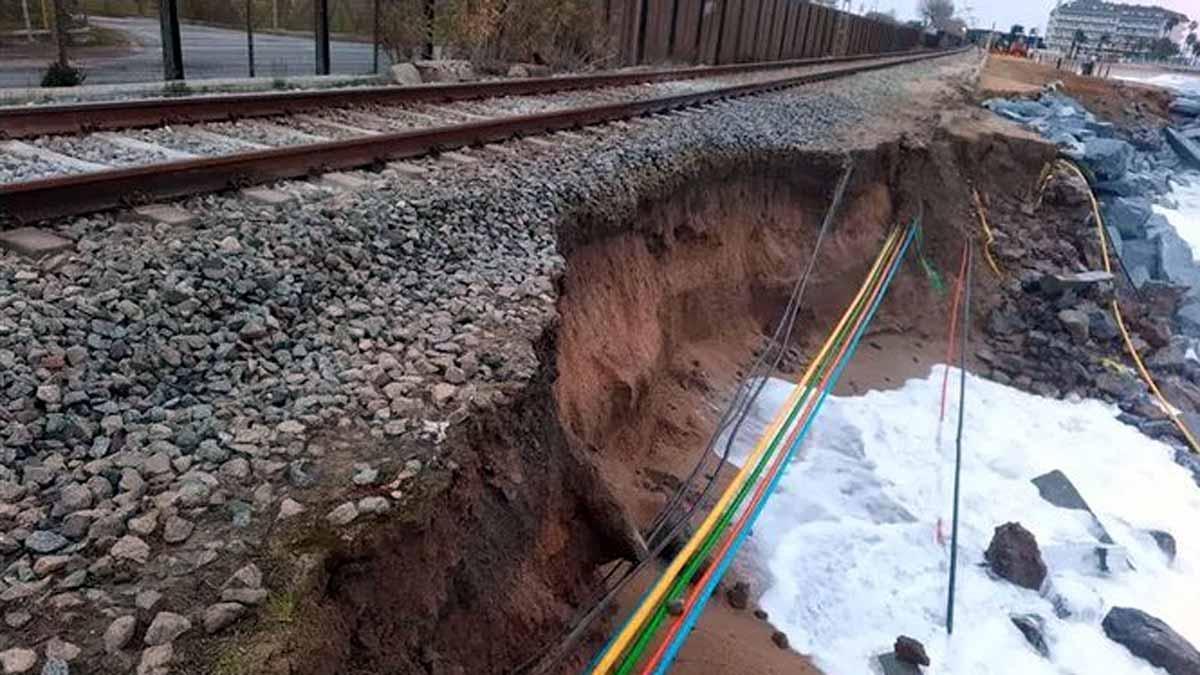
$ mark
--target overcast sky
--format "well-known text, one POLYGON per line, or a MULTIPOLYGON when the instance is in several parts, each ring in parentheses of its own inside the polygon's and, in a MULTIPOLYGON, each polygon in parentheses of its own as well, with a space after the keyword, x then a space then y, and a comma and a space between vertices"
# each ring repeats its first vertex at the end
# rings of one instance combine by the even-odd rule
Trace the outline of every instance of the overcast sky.
MULTIPOLYGON (((994 22, 997 28, 1006 31, 1016 22, 1027 28, 1035 26, 1039 28, 1039 33, 1044 32, 1050 10, 1055 6, 1055 0, 954 0, 961 15, 973 15, 972 27, 988 28, 994 22)), ((917 18, 917 0, 852 0, 855 12, 863 2, 867 10, 878 7, 879 11, 894 10, 897 17, 902 20, 917 18)), ((1131 4, 1156 4, 1188 15, 1193 20, 1200 19, 1200 3, 1196 0, 1161 0, 1157 2, 1135 2, 1131 4)))

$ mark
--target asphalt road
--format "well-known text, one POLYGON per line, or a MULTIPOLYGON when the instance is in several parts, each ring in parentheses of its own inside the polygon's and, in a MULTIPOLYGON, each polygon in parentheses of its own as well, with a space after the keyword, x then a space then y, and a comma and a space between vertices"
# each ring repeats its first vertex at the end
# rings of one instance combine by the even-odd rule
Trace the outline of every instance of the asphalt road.
MULTIPOLYGON (((88 84, 107 84, 157 81, 163 78, 161 35, 157 18, 113 18, 92 16, 93 24, 125 32, 138 46, 130 50, 104 50, 102 54, 82 52, 77 60, 86 71, 88 84)), ((248 77, 246 34, 241 31, 197 25, 184 24, 181 28, 186 79, 202 79, 248 77)), ((254 40, 257 77, 269 78, 315 74, 315 47, 312 37, 257 33, 254 40)), ((335 41, 331 43, 331 71, 336 74, 366 74, 372 71, 372 44, 335 41)), ((48 59, 0 59, 0 87, 18 87, 37 86, 48 59)), ((381 51, 381 68, 387 65, 387 56, 381 51)))

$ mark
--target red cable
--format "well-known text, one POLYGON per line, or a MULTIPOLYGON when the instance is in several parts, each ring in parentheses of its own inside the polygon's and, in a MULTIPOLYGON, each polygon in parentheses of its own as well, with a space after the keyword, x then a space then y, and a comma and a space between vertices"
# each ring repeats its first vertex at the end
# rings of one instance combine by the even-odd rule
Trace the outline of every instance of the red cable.
MULTIPOLYGON (((695 582, 682 612, 675 618, 663 639, 650 659, 641 671, 642 675, 650 675, 681 627, 684 619, 690 612, 699 598, 700 594, 718 565, 710 564, 701 578, 695 582)), ((744 510, 734 527, 728 531, 720 549, 712 560, 722 560, 739 532, 744 528, 747 520, 782 466, 782 459, 787 454, 782 452, 777 455, 767 476, 761 478, 752 500, 744 510)), ((820 396, 810 396, 803 412, 794 425, 783 448, 791 447, 820 396)), ((825 373, 818 388, 812 390, 817 393, 824 389, 836 368, 829 368, 825 373)), ((845 340, 831 363, 839 362, 853 340, 845 340)), ((881 291, 883 284, 877 284, 863 307, 869 307, 881 291)), ((896 262, 899 252, 903 247, 897 245, 890 254, 891 258, 884 270, 888 269, 896 262)), ((850 333, 852 335, 867 317, 867 311, 859 315, 850 333)))
POLYGON ((965 239, 959 274, 956 281, 950 316, 947 345, 947 353, 944 368, 941 396, 939 423, 943 420, 945 415, 947 392, 949 369, 954 357, 955 343, 954 337, 957 324, 958 310, 960 302, 966 267, 966 258, 970 240, 965 239))

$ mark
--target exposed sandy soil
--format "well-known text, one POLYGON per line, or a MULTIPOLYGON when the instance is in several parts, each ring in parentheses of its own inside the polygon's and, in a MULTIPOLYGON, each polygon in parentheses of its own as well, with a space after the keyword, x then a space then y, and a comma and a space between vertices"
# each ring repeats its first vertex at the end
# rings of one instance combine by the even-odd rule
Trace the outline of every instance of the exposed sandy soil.
POLYGON ((1061 80, 1065 92, 1078 100, 1095 114, 1116 124, 1127 125, 1142 123, 1155 123, 1159 126, 1166 124, 1171 95, 1165 89, 1121 80, 1080 76, 1066 70, 1058 70, 1051 65, 1041 64, 1022 58, 1000 55, 990 55, 981 76, 979 89, 981 97, 1021 95, 1036 95, 1044 85, 1061 80))
MULTIPOLYGON (((688 474, 761 336, 770 332, 792 281, 811 251, 836 170, 828 157, 814 156, 806 171, 781 172, 763 168, 682 188, 669 203, 649 204, 639 218, 639 229, 580 249, 569 258, 561 309, 559 369, 573 376, 557 380, 555 394, 571 441, 592 450, 603 477, 643 530, 665 503, 676 480, 688 474), (752 217, 738 205, 756 204, 752 217)), ((942 118, 926 108, 926 133, 864 152, 832 237, 826 239, 793 340, 794 349, 778 375, 796 379, 856 289, 889 224, 913 217, 917 201, 924 202, 924 255, 944 281, 939 289, 912 257, 906 262, 862 347, 848 369, 836 393, 847 394, 897 386, 943 360, 949 292, 960 254, 962 231, 977 228, 966 177, 983 190, 1023 195, 1053 149, 1029 135, 980 112, 960 108, 942 118)), ((674 672, 702 675, 721 673, 807 673, 819 671, 798 654, 772 646, 770 625, 719 600, 712 602, 683 651, 674 672)), ((645 573, 624 594, 621 616, 653 579, 645 573)), ((996 289, 997 281, 981 275, 976 284, 983 295, 996 289)), ((725 466, 718 487, 725 485, 737 469, 725 466)))

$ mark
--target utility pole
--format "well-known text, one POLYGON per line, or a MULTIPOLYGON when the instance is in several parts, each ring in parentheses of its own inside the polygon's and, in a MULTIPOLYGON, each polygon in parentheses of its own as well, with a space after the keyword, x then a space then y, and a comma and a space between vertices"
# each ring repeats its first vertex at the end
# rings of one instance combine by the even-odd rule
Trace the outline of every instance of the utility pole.
POLYGON ((27 36, 27 41, 31 43, 34 41, 32 25, 28 5, 28 0, 21 0, 22 4, 23 18, 27 36))
POLYGON ((315 35, 316 45, 316 75, 330 75, 330 46, 329 23, 328 0, 314 0, 315 35))
POLYGON ((279 26, 279 9, 278 4, 279 0, 272 0, 272 26, 273 30, 278 30, 279 26))
POLYGON ((184 80, 184 68, 178 6, 177 0, 160 0, 160 10, 161 32, 163 48, 164 79, 168 81, 184 80))

